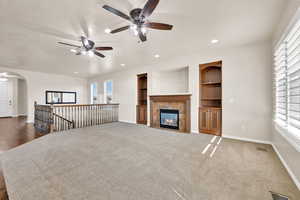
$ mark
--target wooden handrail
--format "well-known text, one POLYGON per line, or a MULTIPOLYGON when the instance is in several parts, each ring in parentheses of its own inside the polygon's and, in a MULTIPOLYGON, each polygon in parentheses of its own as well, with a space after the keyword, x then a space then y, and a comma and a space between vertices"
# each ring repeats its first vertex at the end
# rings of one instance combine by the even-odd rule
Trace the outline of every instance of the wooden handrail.
POLYGON ((115 103, 117 104, 65 104, 57 105, 53 105, 53 107, 76 107, 91 106, 102 106, 117 105, 121 105, 119 104, 115 103))
POLYGON ((97 125, 114 122, 118 121, 118 116, 119 104, 83 104, 51 105, 39 105, 35 103, 35 127, 40 130, 46 133, 58 131, 62 131, 74 128, 80 128, 84 127, 97 125))
POLYGON ((53 115, 61 119, 62 120, 67 122, 71 124, 71 123, 75 123, 74 122, 67 119, 61 116, 54 113, 53 114, 53 115))

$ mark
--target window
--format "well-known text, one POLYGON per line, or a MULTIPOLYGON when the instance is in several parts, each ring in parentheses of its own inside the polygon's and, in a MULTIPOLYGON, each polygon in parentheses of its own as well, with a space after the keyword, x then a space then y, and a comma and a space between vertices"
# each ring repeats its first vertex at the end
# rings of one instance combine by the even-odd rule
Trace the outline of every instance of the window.
POLYGON ((90 99, 91 104, 96 104, 97 102, 97 95, 98 97, 97 92, 97 83, 92 83, 90 86, 91 91, 90 95, 91 93, 91 101, 90 99))
POLYGON ((108 104, 112 103, 113 97, 113 81, 111 80, 107 80, 109 81, 105 81, 104 84, 104 101, 107 105, 108 104))
POLYGON ((274 57, 275 73, 275 91, 276 95, 275 102, 275 120, 280 127, 286 130, 285 135, 300 147, 300 19, 292 28, 291 30, 284 39, 279 45, 275 51, 274 57))

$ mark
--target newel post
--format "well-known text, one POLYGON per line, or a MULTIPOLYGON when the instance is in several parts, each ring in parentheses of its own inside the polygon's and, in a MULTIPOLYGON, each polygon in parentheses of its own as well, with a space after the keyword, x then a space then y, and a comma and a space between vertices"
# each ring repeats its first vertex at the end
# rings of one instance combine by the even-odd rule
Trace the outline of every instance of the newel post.
POLYGON ((37 107, 36 109, 37 105, 37 103, 38 102, 34 101, 34 127, 37 128, 37 123, 36 118, 37 120, 37 107))
POLYGON ((50 128, 50 133, 54 132, 54 106, 52 105, 50 105, 49 121, 49 125, 50 127, 49 130, 50 128))

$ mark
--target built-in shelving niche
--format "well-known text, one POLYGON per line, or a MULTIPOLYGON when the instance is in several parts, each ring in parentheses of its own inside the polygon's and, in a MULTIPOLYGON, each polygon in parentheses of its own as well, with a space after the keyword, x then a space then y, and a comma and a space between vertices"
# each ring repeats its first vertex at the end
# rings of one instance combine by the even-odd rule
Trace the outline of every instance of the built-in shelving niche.
POLYGON ((138 125, 139 124, 147 124, 147 108, 148 100, 147 102, 148 96, 148 89, 147 87, 148 83, 147 74, 139 74, 141 75, 137 75, 137 90, 138 104, 136 110, 137 108, 137 116, 136 116, 138 125))
POLYGON ((200 95, 199 122, 199 132, 213 134, 217 135, 221 135, 221 122, 222 100, 222 61, 200 65, 200 86, 199 84, 200 91, 200 95))

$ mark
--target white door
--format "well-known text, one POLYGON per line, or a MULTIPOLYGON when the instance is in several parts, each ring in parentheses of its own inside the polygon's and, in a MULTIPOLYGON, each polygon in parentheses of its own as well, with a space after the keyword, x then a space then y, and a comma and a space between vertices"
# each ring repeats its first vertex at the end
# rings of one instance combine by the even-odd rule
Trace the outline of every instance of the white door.
POLYGON ((8 117, 12 116, 12 85, 10 81, 0 81, 0 117, 8 117))

